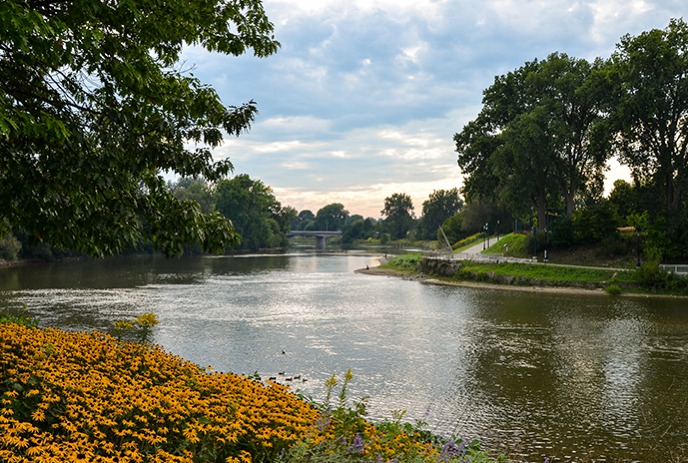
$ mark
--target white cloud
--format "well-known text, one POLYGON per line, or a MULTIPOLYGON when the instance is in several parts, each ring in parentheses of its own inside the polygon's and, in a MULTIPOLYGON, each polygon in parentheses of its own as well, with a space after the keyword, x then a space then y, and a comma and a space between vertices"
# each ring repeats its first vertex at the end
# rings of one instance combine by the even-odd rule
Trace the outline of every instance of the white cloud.
POLYGON ((302 144, 298 141, 291 141, 287 142, 277 142, 256 146, 253 149, 256 151, 264 153, 270 152, 274 152, 290 150, 302 146, 302 144))
MULTIPOLYGON (((410 193, 418 209, 433 189, 450 188, 462 185, 452 136, 479 113, 482 92, 497 76, 522 66, 525 62, 558 51, 589 59, 609 56, 621 36, 667 26, 670 18, 684 16, 685 5, 678 0, 487 0, 481 3, 462 0, 267 0, 263 1, 282 47, 274 56, 259 60, 249 55, 234 59, 204 52, 200 47, 189 47, 184 50, 185 68, 195 65, 194 75, 216 87, 226 105, 256 100, 260 112, 250 132, 229 140, 214 152, 216 159, 229 157, 238 173, 247 173, 273 187, 282 203, 315 210, 333 201, 341 201, 353 213, 378 217, 385 197, 397 192, 410 193)), ((608 172, 608 183, 627 174, 618 164, 608 172)))

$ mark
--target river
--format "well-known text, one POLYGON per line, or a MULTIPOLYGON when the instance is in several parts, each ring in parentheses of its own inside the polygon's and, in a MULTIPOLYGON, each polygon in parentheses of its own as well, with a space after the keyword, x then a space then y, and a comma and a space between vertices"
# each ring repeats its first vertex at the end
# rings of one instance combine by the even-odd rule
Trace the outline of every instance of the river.
POLYGON ((496 449, 526 461, 640 461, 647 462, 688 461, 688 300, 675 298, 619 297, 598 294, 576 295, 439 286, 396 278, 355 274, 354 269, 377 265, 377 257, 360 253, 320 254, 294 252, 282 254, 186 258, 168 261, 156 256, 18 266, 0 269, 0 310, 16 311, 25 304, 41 325, 71 330, 110 330, 114 320, 129 319, 148 311, 156 313, 161 323, 155 328, 153 341, 175 355, 219 371, 274 377, 304 394, 322 399, 324 381, 336 372, 340 378, 350 368, 354 376, 349 398, 368 397, 372 417, 391 417, 391 410, 407 410, 405 419, 427 421, 429 429, 442 434, 480 440, 484 448, 496 449))

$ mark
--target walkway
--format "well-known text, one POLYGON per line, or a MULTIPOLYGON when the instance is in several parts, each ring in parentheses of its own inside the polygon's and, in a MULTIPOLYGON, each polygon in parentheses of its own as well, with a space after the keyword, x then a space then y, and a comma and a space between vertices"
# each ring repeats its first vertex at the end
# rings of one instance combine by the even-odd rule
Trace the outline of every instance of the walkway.
MULTIPOLYGON (((468 260, 478 262, 505 263, 508 262, 519 263, 523 263, 535 265, 541 265, 598 270, 625 271, 632 270, 627 268, 601 267, 577 265, 538 262, 532 259, 524 258, 508 257, 501 254, 482 254, 484 245, 482 241, 480 243, 459 253, 455 253, 451 258, 453 260, 468 260)), ((437 259, 446 259, 448 257, 438 256, 437 259)), ((494 243, 491 237, 490 246, 494 243)), ((495 236, 494 242, 498 241, 495 236)), ((484 247, 487 248, 486 242, 484 247)))

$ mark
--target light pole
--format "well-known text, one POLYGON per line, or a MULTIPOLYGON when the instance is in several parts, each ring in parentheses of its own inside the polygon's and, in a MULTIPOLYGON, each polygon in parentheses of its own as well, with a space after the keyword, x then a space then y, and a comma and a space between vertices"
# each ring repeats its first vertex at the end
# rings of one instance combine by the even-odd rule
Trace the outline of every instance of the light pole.
POLYGON ((533 259, 537 261, 537 245, 536 228, 534 225, 532 231, 534 238, 534 254, 533 259))
MULTIPOLYGON (((487 249, 486 248, 485 243, 485 236, 484 234, 483 241, 483 250, 487 249)), ((484 231, 486 228, 486 224, 484 227, 484 231)))
POLYGON ((497 235, 498 233, 497 239, 497 243, 499 240, 499 226, 500 222, 501 221, 497 220, 497 235))
POLYGON ((637 237, 637 268, 639 268, 641 267, 640 258, 640 247, 639 245, 640 233, 638 229, 636 229, 637 237))
POLYGON ((487 222, 485 225, 487 236, 487 245, 488 249, 490 247, 489 240, 489 225, 487 222))
POLYGON ((546 264, 548 260, 547 257, 547 247, 548 243, 547 236, 547 228, 544 229, 545 235, 545 240, 544 259, 544 263, 546 264))

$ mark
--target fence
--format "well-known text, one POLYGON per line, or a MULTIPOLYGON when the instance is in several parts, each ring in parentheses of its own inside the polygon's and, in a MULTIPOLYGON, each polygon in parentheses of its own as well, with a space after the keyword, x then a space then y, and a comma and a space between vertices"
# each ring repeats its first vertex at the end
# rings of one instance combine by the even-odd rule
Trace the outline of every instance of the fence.
POLYGON ((688 277, 688 265, 675 265, 671 264, 673 265, 660 265, 660 267, 664 270, 669 272, 674 273, 683 277, 688 277))

